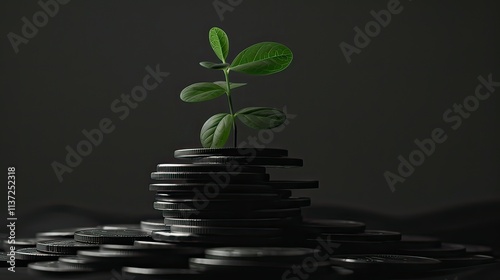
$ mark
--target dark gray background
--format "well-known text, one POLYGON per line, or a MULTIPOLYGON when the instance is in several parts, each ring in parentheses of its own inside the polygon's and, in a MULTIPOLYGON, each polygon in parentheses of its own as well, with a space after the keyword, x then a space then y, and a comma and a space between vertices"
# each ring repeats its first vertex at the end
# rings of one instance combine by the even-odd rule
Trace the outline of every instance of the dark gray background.
MULTIPOLYGON (((199 128, 211 114, 227 111, 226 101, 222 99, 202 104, 185 104, 177 96, 184 87, 194 82, 221 80, 221 73, 203 69, 196 64, 200 61, 216 59, 208 44, 207 34, 210 27, 219 26, 228 33, 230 40, 230 60, 245 47, 260 41, 276 41, 288 45, 294 52, 294 61, 288 70, 272 76, 258 77, 233 74, 234 81, 250 83, 234 95, 235 107, 258 106, 287 107, 289 112, 298 115, 283 132, 276 135, 270 146, 289 149, 290 155, 305 159, 305 168, 280 172, 274 178, 321 179, 321 189, 302 193, 312 196, 314 205, 349 206, 392 215, 414 214, 499 198, 498 117, 499 91, 481 103, 479 109, 455 132, 442 120, 442 113, 474 92, 478 76, 493 73, 493 80, 500 80, 499 3, 494 1, 401 1, 403 9, 359 55, 353 55, 351 64, 347 63, 339 48, 341 41, 353 44, 354 26, 362 27, 373 18, 369 11, 385 9, 388 1, 244 1, 221 21, 210 1, 73 1, 61 7, 59 13, 15 54, 7 38, 9 32, 20 34, 23 15, 29 18, 40 9, 36 1, 0 1, 1 90, 2 121, 1 155, 2 169, 14 164, 17 169, 17 203, 19 219, 34 214, 42 207, 54 204, 72 205, 105 213, 124 215, 128 213, 159 215, 152 209, 153 196, 148 190, 149 174, 158 163, 172 161, 173 149, 199 146, 199 128), (414 138, 427 138, 435 127, 445 128, 449 140, 438 146, 435 153, 392 193, 383 176, 384 170, 395 172, 400 154, 406 157, 415 147, 414 138), (63 183, 59 183, 51 167, 53 160, 64 162, 66 144, 74 147, 83 137, 80 130, 96 128, 100 119, 111 117, 117 128, 70 174, 65 174, 63 183), (110 109, 111 102, 141 83, 147 65, 157 65, 172 74, 138 106, 125 121, 120 121, 110 109)), ((240 139, 256 134, 255 130, 241 130, 240 139)))

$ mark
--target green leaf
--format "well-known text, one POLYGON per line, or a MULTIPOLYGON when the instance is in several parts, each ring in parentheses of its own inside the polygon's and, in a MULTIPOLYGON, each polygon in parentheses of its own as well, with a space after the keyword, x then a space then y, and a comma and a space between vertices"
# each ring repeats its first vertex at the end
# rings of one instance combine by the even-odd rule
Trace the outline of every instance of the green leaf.
MULTIPOLYGON (((217 81, 213 83, 225 89, 226 92, 228 92, 227 85, 228 84, 224 81, 217 81)), ((230 83, 230 89, 232 90, 246 85, 246 83, 230 83)))
POLYGON ((234 121, 232 115, 225 113, 220 113, 211 117, 206 121, 201 130, 200 135, 200 139, 203 147, 208 148, 218 148, 224 146, 228 138, 232 128, 233 122, 234 121))
POLYGON ((225 63, 229 50, 229 42, 228 37, 225 32, 221 29, 216 27, 214 27, 210 29, 209 34, 209 38, 210 44, 215 53, 220 60, 225 63))
POLYGON ((254 75, 267 75, 279 72, 287 68, 293 59, 293 55, 290 49, 282 44, 271 42, 263 42, 251 46, 239 53, 231 65, 230 70, 254 75))
POLYGON ((181 100, 188 102, 198 102, 210 100, 218 97, 225 94, 225 89, 221 87, 216 84, 208 82, 203 82, 199 83, 195 83, 185 88, 181 91, 180 96, 181 100))
POLYGON ((246 125, 251 128, 258 129, 267 129, 276 127, 284 123, 286 119, 286 115, 281 111, 273 108, 257 107, 249 107, 238 111, 235 115, 238 119, 246 125))
POLYGON ((208 62, 204 61, 199 63, 202 67, 209 69, 216 70, 223 70, 229 67, 230 65, 227 63, 220 63, 208 62))

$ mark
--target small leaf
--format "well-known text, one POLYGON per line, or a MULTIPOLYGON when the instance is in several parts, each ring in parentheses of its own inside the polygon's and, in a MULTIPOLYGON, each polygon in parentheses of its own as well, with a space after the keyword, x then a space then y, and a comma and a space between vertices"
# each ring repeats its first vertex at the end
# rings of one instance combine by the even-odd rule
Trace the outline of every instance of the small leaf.
MULTIPOLYGON (((213 83, 225 89, 226 93, 228 92, 227 85, 228 84, 224 81, 217 81, 213 83)), ((246 83, 230 83, 230 89, 232 90, 246 85, 246 83)))
POLYGON ((203 147, 208 148, 218 148, 224 146, 228 138, 232 128, 233 122, 234 121, 232 115, 225 113, 220 113, 211 117, 206 121, 201 130, 200 135, 200 139, 203 147))
POLYGON ((181 91, 180 96, 181 100, 188 102, 198 102, 210 100, 218 97, 225 94, 225 89, 213 83, 207 82, 202 82, 200 83, 196 83, 189 86, 185 88, 181 91))
POLYGON ((271 42, 263 42, 251 46, 239 53, 231 65, 230 70, 243 73, 257 75, 267 75, 279 72, 287 68, 293 59, 293 55, 290 49, 282 44, 271 42))
POLYGON ((214 27, 210 29, 209 34, 209 38, 210 44, 215 53, 220 60, 225 63, 226 62, 225 60, 228 54, 229 50, 229 42, 228 37, 225 32, 221 29, 216 27, 214 27))
POLYGON ((251 128, 258 129, 267 129, 276 127, 284 123, 286 119, 286 115, 281 111, 273 108, 257 107, 249 107, 238 111, 235 115, 238 119, 246 125, 251 128))
POLYGON ((216 70, 223 70, 229 67, 230 65, 227 63, 220 63, 208 62, 204 61, 199 63, 202 67, 209 69, 216 70))

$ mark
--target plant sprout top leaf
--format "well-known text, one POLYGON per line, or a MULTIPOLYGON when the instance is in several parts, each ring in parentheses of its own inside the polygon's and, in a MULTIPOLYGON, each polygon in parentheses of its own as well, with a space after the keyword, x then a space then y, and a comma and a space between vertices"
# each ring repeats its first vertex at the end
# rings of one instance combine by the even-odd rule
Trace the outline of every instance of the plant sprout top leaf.
POLYGON ((221 29, 216 27, 214 27, 210 29, 209 34, 209 38, 210 44, 215 53, 220 60, 224 63, 226 62, 226 59, 229 52, 229 42, 228 37, 225 32, 221 29))
POLYGON ((227 97, 229 108, 229 113, 219 113, 209 118, 202 127, 200 133, 200 140, 204 148, 219 148, 224 146, 233 130, 234 147, 237 147, 237 131, 236 120, 251 128, 258 129, 268 129, 276 127, 286 122, 286 115, 278 109, 263 107, 248 107, 237 112, 233 111, 232 90, 246 85, 246 83, 235 83, 229 81, 229 73, 233 71, 254 75, 267 75, 279 72, 287 68, 293 59, 293 55, 290 49, 282 44, 271 42, 263 42, 250 46, 237 55, 232 63, 226 61, 229 51, 229 41, 225 32, 221 28, 214 27, 209 30, 209 42, 215 53, 222 63, 206 62, 199 62, 202 67, 214 70, 218 70, 224 73, 225 81, 203 82, 192 84, 183 89, 180 95, 181 100, 188 102, 198 102, 207 101, 223 95, 227 97))

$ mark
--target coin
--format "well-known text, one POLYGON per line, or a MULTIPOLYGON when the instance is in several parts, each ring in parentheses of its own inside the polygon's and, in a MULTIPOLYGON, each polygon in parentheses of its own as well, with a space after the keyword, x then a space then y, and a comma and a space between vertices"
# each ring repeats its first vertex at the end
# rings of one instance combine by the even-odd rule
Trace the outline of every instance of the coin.
POLYGON ((113 268, 113 264, 108 263, 97 260, 90 259, 79 256, 73 255, 69 255, 67 256, 63 256, 59 258, 59 262, 64 263, 65 265, 77 268, 90 268, 96 270, 106 270, 112 268, 113 268))
POLYGON ((74 255, 78 250, 87 249, 91 249, 98 248, 98 245, 94 244, 77 242, 77 241, 70 239, 60 239, 56 240, 46 240, 38 241, 35 248, 39 251, 49 253, 63 254, 74 255))
MULTIPOLYGON (((131 278, 135 280, 137 276, 147 276, 147 279, 202 279, 200 274, 193 270, 188 269, 164 268, 151 268, 129 267, 123 267, 122 272, 127 276, 133 277, 131 278), (154 278, 148 278, 150 277, 156 277, 154 278)), ((143 279, 142 277, 138 279, 143 279)))
POLYGON ((267 182, 266 183, 266 184, 276 189, 306 189, 319 188, 319 181, 296 181, 275 180, 267 182))
MULTIPOLYGON (((280 198, 279 193, 223 193, 217 195, 213 198, 204 197, 196 200, 202 200, 209 201, 214 199, 217 200, 232 200, 236 202, 244 200, 252 200, 256 201, 277 199, 280 198)), ((157 193, 155 197, 158 201, 174 202, 178 201, 189 200, 189 199, 194 200, 197 198, 191 193, 184 193, 181 195, 177 193, 173 195, 169 193, 157 193)))
POLYGON ((107 263, 109 267, 130 266, 156 266, 161 265, 168 267, 187 266, 189 256, 185 255, 169 255, 157 253, 148 253, 144 251, 137 251, 115 250, 107 249, 105 250, 84 250, 78 251, 77 255, 84 258, 100 262, 107 263))
POLYGON ((226 156, 211 156, 207 157, 196 159, 193 163, 197 165, 200 164, 206 165, 227 164, 246 166, 266 167, 273 168, 282 168, 303 167, 303 160, 298 158, 278 157, 244 157, 232 156, 234 157, 226 156))
POLYGON ((195 244, 204 246, 205 245, 209 245, 230 246, 234 245, 243 246, 257 246, 278 245, 282 243, 283 239, 280 237, 272 237, 238 236, 202 235, 189 233, 162 231, 156 231, 152 233, 152 238, 157 241, 194 245, 195 244))
POLYGON ((308 257, 314 257, 314 255, 320 253, 316 250, 307 248, 287 247, 288 248, 280 247, 257 247, 253 248, 249 247, 224 247, 220 248, 210 248, 205 251, 206 258, 229 259, 239 260, 260 261, 276 262, 280 263, 284 262, 291 263, 299 263, 308 257))
POLYGON ((233 209, 232 211, 216 210, 196 210, 198 209, 164 210, 162 212, 164 218, 192 218, 209 219, 213 218, 218 219, 246 218, 278 218, 297 217, 301 215, 301 208, 291 208, 289 209, 266 209, 262 210, 240 211, 233 209))
POLYGON ((173 225, 171 228, 171 232, 189 233, 201 235, 219 235, 223 236, 227 235, 234 236, 278 236, 282 234, 283 230, 279 228, 253 228, 231 227, 219 227, 197 226, 173 225))
POLYGON ((412 255, 425 257, 436 258, 441 258, 461 256, 465 255, 465 246, 458 244, 446 243, 442 243, 440 247, 434 248, 410 248, 401 249, 397 250, 402 254, 412 255))
POLYGON ((353 270, 356 272, 371 273, 385 273, 390 274, 404 272, 411 275, 411 273, 427 271, 438 268, 440 261, 435 259, 429 258, 411 256, 399 255, 371 254, 366 255, 347 255, 335 256, 330 259, 333 265, 342 267, 353 270))
POLYGON ((297 219, 283 218, 252 219, 192 219, 170 218, 165 218, 164 221, 165 224, 170 226, 177 225, 213 227, 282 227, 282 226, 294 224, 299 222, 297 219))
POLYGON ((145 231, 164 230, 168 230, 169 228, 164 223, 163 219, 150 219, 152 220, 147 220, 141 221, 141 229, 145 231))
MULTIPOLYGON (((218 177, 217 173, 213 172, 156 172, 151 172, 151 179, 156 180, 175 180, 206 181, 213 181, 218 177)), ((229 177, 230 182, 265 182, 269 180, 269 174, 263 173, 230 173, 224 172, 223 175, 229 177)))
MULTIPOLYGON (((96 228, 106 230, 139 230, 141 229, 140 224, 112 224, 108 225, 101 225, 96 227, 96 228)), ((85 228, 88 229, 94 229, 92 228, 85 228)))
POLYGON ((361 233, 351 233, 353 234, 347 233, 326 233, 323 235, 328 235, 334 240, 358 241, 399 241, 401 238, 401 233, 397 232, 380 230, 367 230, 361 233))
MULTIPOLYGON (((36 242, 37 240, 33 238, 19 238, 15 239, 11 239, 15 241, 15 243, 9 243, 9 241, 10 240, 4 240, 2 244, 3 250, 7 252, 10 251, 10 247, 14 246, 16 250, 22 249, 25 248, 31 248, 36 247, 36 242)), ((14 242, 12 241, 10 241, 10 242, 14 242)))
POLYGON ((56 273, 85 273, 97 271, 96 269, 89 267, 76 267, 69 265, 65 264, 64 262, 56 261, 50 261, 46 262, 39 262, 31 263, 27 266, 31 269, 36 271, 56 273))
POLYGON ((95 228, 97 229, 92 229, 77 231, 74 236, 75 240, 81 242, 85 243, 102 244, 132 244, 136 240, 150 240, 150 233, 141 230, 121 229, 113 230, 99 229, 95 228))
POLYGON ((437 238, 433 237, 426 236, 406 235, 402 235, 402 236, 401 240, 398 247, 403 249, 406 248, 437 248, 441 246, 441 240, 437 238))
POLYGON ((157 183, 149 185, 149 190, 153 191, 170 193, 173 192, 183 192, 200 193, 206 196, 210 196, 213 194, 217 195, 217 194, 226 192, 231 193, 244 193, 248 192, 253 193, 272 193, 276 192, 274 188, 266 185, 256 184, 243 184, 245 183, 237 184, 232 183, 220 185, 213 183, 201 182, 195 183, 191 182, 189 183, 184 182, 180 183, 157 183))
POLYGON ((487 246, 482 245, 464 244, 463 245, 466 249, 466 254, 469 255, 486 255, 493 256, 494 252, 492 248, 487 246))
POLYGON ((255 156, 272 157, 288 157, 288 151, 283 149, 267 148, 262 149, 250 148, 196 148, 192 149, 180 149, 174 151, 174 158, 195 158, 211 156, 242 156, 251 157, 255 156))
MULTIPOLYGON (((234 260, 224 259, 200 258, 192 258, 190 261, 190 268, 198 271, 214 273, 233 273, 237 275, 264 275, 267 277, 272 277, 283 276, 286 271, 292 271, 292 265, 287 263, 275 263, 263 261, 234 260)), ((315 263, 317 271, 321 271, 325 268, 329 269, 330 265, 329 261, 315 263)))
MULTIPOLYGON (((223 171, 232 172, 235 170, 235 167, 229 163, 222 164, 163 164, 157 164, 157 172, 173 172, 178 173, 189 172, 187 173, 196 172, 219 172, 223 171)), ((252 166, 238 166, 237 168, 238 172, 247 173, 265 173, 266 169, 264 167, 252 166)))
POLYGON ((308 232, 317 234, 322 233, 360 233, 364 232, 365 228, 365 224, 360 222, 354 221, 340 220, 322 219, 318 219, 314 220, 305 220, 302 225, 308 232))
POLYGON ((56 260, 61 256, 65 256, 62 254, 45 253, 43 252, 37 251, 36 248, 26 248, 22 249, 16 250, 15 254, 16 260, 37 261, 49 261, 56 260))
POLYGON ((73 238, 75 232, 80 230, 89 229, 89 227, 85 228, 78 228, 58 229, 45 232, 40 232, 36 234, 37 240, 51 240, 63 238, 73 238))
POLYGON ((440 258, 438 259, 442 262, 441 267, 442 268, 454 268, 472 266, 486 264, 495 262, 495 258, 485 255, 472 255, 470 256, 456 257, 444 258, 440 258))

